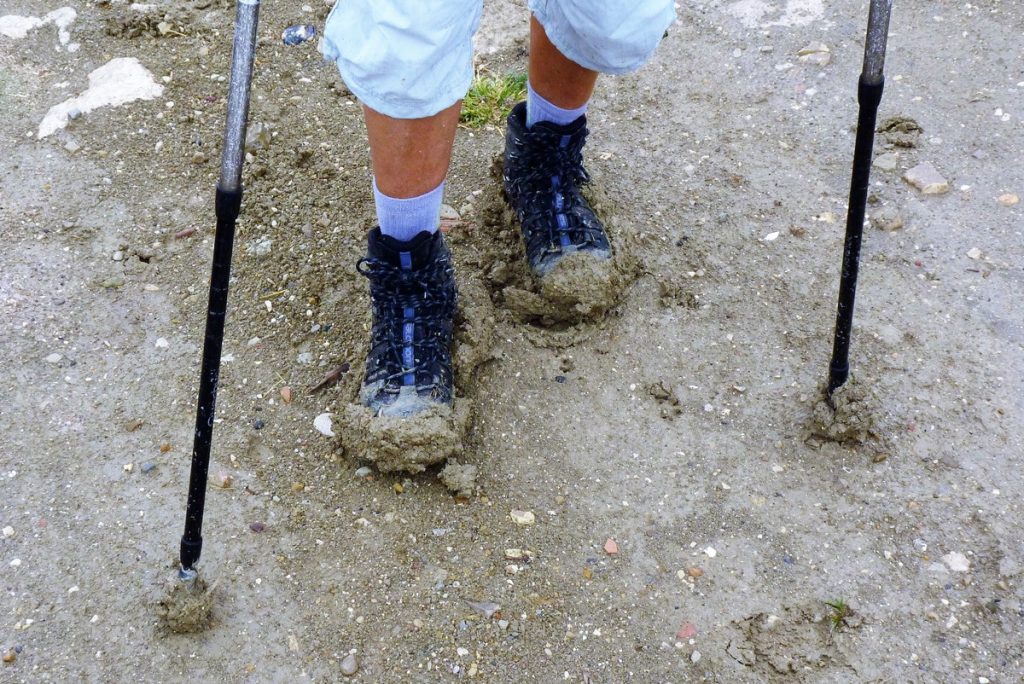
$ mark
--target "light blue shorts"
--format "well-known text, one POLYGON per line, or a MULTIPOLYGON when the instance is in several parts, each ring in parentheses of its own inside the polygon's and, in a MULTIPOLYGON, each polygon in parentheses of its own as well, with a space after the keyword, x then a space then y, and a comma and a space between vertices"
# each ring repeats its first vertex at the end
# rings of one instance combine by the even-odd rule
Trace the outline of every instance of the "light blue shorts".
MULTIPOLYGON (((381 113, 396 118, 418 118, 430 116, 454 104, 465 95, 473 78, 472 39, 480 20, 483 0, 338 0, 325 22, 322 45, 324 56, 336 62, 346 85, 364 104, 381 113)), ((568 58, 586 68, 604 73, 619 74, 634 70, 647 61, 675 16, 673 0, 529 0, 529 8, 544 28, 550 40, 568 58)))

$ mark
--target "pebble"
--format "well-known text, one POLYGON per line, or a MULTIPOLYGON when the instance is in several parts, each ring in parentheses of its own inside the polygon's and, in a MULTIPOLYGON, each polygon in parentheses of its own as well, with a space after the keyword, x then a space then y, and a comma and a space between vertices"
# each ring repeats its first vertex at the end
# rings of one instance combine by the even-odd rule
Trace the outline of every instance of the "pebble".
POLYGON ((942 558, 942 560, 951 571, 958 572, 968 572, 970 568, 970 563, 964 554, 957 552, 952 552, 945 554, 942 558))
POLYGON ((265 426, 265 420, 257 418, 253 422, 253 428, 257 430, 262 430, 265 426))
POLYGON ((254 521, 249 524, 249 528, 252 532, 256 533, 260 533, 265 531, 266 527, 264 523, 258 521, 254 521))
POLYGON ((458 647, 456 652, 458 656, 463 657, 464 657, 470 654, 469 650, 463 647, 458 647))
POLYGON ((926 195, 941 194, 948 192, 950 188, 948 181, 941 175, 931 162, 923 162, 909 169, 904 173, 903 177, 906 181, 926 195))
POLYGON ((686 622, 688 623, 683 623, 677 631, 675 636, 677 640, 683 641, 691 639, 697 635, 697 629, 692 623, 686 622))
POLYGON ((815 41, 809 44, 798 51, 798 58, 800 62, 813 64, 819 66, 826 66, 831 60, 830 48, 823 43, 815 41))
POLYGON ((997 199, 998 203, 1002 205, 1007 207, 1015 205, 1019 203, 1020 199, 1018 195, 1011 193, 1005 193, 1007 194, 1000 195, 997 199))
POLYGON ((10 538, 14 536, 15 532, 12 526, 5 526, 2 530, 3 538, 10 538))
POLYGON ((201 152, 195 152, 191 157, 191 163, 198 165, 205 163, 207 161, 207 157, 205 153, 201 152))
POLYGON ((890 153, 886 153, 876 157, 872 165, 882 171, 893 171, 897 168, 898 160, 897 155, 890 153))
POLYGON ((349 677, 354 675, 358 671, 359 665, 356 658, 353 654, 349 654, 341 661, 340 668, 343 675, 349 677))
POLYGON ((290 387, 286 386, 281 388, 280 393, 282 400, 285 404, 291 403, 292 399, 292 391, 290 387))
POLYGON ((976 247, 969 249, 966 256, 973 260, 977 260, 981 258, 982 254, 981 250, 976 247))
POLYGON ((891 232, 901 229, 904 225, 903 217, 897 209, 893 207, 882 207, 871 214, 871 224, 877 229, 882 231, 891 232))
POLYGON ((704 553, 711 558, 715 558, 717 554, 717 550, 710 546, 704 549, 704 553))
POLYGON ((169 341, 165 338, 161 337, 156 340, 155 344, 155 348, 160 349, 165 349, 169 348, 169 341))
POLYGON ((62 354, 56 353, 52 353, 45 358, 46 362, 53 364, 59 363, 63 358, 62 354))
POLYGON ((915 549, 919 552, 924 552, 928 550, 928 545, 926 541, 920 538, 915 538, 913 541, 913 545, 915 549))
POLYGON ((231 475, 223 473, 212 475, 208 478, 209 483, 213 486, 220 489, 229 489, 233 483, 233 479, 231 475))
POLYGON ((315 428, 322 434, 328 437, 333 437, 336 435, 332 430, 332 422, 330 413, 322 413, 315 418, 313 423, 315 428))
POLYGON ((152 462, 145 462, 141 464, 140 469, 143 474, 147 474, 156 468, 156 464, 152 462))
POLYGON ((701 654, 699 650, 695 650, 691 655, 690 659, 692 663, 697 664, 701 659, 701 654))
POLYGON ((282 33, 282 40, 285 45, 293 46, 298 45, 309 40, 317 35, 316 27, 312 25, 294 25, 286 28, 282 33))
POLYGON ((486 618, 491 618, 495 613, 501 609, 500 605, 492 602, 481 602, 467 601, 467 604, 475 610, 482 614, 486 618))
POLYGON ((508 629, 509 625, 510 625, 509 621, 504 619, 500 619, 497 623, 500 629, 504 630, 508 629))
POLYGON ((686 569, 686 574, 695 579, 703 576, 704 572, 702 568, 695 566, 686 569))
POLYGON ((618 544, 612 539, 610 538, 606 540, 603 548, 605 552, 609 555, 616 555, 618 552, 618 544))
POLYGON ((355 477, 365 477, 371 474, 372 471, 370 467, 364 466, 357 469, 354 474, 355 477))
POLYGON ((521 526, 533 525, 535 522, 535 516, 533 512, 514 509, 510 512, 510 516, 514 523, 521 526))
POLYGON ((9 651, 4 654, 2 658, 4 663, 9 664, 14 662, 17 657, 13 651, 9 651))

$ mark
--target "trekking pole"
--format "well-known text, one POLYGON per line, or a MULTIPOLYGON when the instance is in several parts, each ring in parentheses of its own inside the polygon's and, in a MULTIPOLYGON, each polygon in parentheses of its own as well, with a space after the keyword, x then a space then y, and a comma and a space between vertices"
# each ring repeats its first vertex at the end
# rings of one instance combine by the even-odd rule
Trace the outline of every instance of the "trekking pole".
POLYGON ((858 85, 859 112, 850 190, 833 350, 826 396, 831 400, 834 391, 845 383, 849 374, 849 351, 861 244, 872 157, 875 126, 884 83, 883 70, 892 0, 870 0, 870 5, 863 66, 858 85))
POLYGON ((217 222, 210 285, 208 310, 202 359, 190 477, 184 531, 180 544, 180 580, 191 583, 198 576, 194 566, 200 557, 202 548, 202 526, 218 385, 235 225, 240 210, 242 197, 241 175, 260 0, 238 0, 237 5, 232 61, 220 178, 216 189, 215 204, 217 222))

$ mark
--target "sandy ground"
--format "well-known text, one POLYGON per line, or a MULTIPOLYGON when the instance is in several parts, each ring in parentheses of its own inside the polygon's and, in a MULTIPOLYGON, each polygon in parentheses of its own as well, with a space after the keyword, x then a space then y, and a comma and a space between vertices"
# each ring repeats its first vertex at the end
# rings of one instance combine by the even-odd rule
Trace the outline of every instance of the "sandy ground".
MULTIPOLYGON (((312 424, 321 413, 343 416, 357 389, 369 321, 365 281, 354 272, 371 212, 367 150, 357 104, 311 43, 286 48, 279 33, 291 23, 322 24, 328 8, 319 0, 264 3, 251 114, 261 131, 246 166, 200 573, 216 589, 212 628, 197 635, 163 633, 154 608, 175 565, 184 510, 233 12, 227 0, 156 1, 147 8, 80 0, 18 37, 10 15, 41 18, 65 5, 54 1, 2 0, 0 42, 0 366, 0 528, 0 681, 337 681, 354 658, 360 681, 683 682, 687 681, 1012 682, 1024 676, 1021 523, 1024 348, 1022 211, 1024 140, 1024 7, 1010 0, 896 1, 880 118, 910 117, 923 131, 878 137, 870 210, 900 215, 901 229, 866 231, 853 348, 863 442, 842 444, 814 435, 815 409, 829 359, 867 2, 841 0, 688 1, 652 63, 635 75, 601 81, 593 103, 588 161, 636 269, 610 312, 570 326, 525 315, 492 246, 516 246, 498 222, 489 167, 502 142, 498 130, 460 131, 447 200, 466 220, 449 233, 464 291, 474 293, 475 348, 488 353, 459 391, 473 413, 458 461, 477 468, 476 490, 455 498, 438 478, 440 464, 415 475, 364 469, 373 455, 324 436, 312 424), (89 110, 41 140, 38 128, 51 108, 86 90, 90 73, 117 58, 135 58, 164 90, 155 98, 89 110), (925 195, 901 176, 927 161, 949 182, 945 194, 925 195), (308 389, 345 362, 353 369, 320 393, 308 389)), ((524 68, 525 3, 492 0, 479 41, 481 62, 495 70, 524 68)))

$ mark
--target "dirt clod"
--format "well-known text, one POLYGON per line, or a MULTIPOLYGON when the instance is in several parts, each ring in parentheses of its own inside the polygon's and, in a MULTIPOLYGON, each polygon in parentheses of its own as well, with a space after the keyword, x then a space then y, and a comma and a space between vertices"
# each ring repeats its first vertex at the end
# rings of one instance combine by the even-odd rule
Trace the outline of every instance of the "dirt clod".
POLYGON ((169 631, 175 633, 192 633, 202 631, 210 625, 216 584, 208 586, 201 577, 187 582, 175 577, 169 581, 164 595, 157 603, 156 612, 161 624, 169 631))

